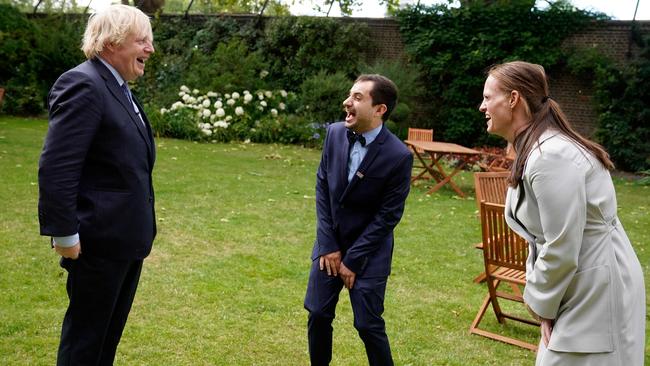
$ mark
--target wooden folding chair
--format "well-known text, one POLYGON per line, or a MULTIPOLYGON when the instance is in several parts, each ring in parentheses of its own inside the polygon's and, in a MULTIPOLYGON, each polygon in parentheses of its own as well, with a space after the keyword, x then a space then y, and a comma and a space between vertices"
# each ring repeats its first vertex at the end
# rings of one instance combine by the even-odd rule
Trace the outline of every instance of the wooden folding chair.
MULTIPOLYGON (((408 128, 408 136, 407 140, 412 141, 433 141, 433 129, 428 129, 408 128)), ((412 175, 411 182, 420 179, 426 179, 425 174, 426 176, 427 171, 426 167, 423 166, 416 162, 413 162, 417 164, 413 166, 413 168, 419 170, 419 173, 415 175, 412 175)), ((418 149, 418 153, 422 156, 425 152, 418 149)))
POLYGON ((478 162, 479 167, 484 171, 489 172, 496 172, 509 171, 515 159, 516 155, 512 146, 509 142, 504 154, 486 154, 487 158, 482 160, 478 162))
POLYGON ((536 326, 540 325, 538 321, 504 312, 499 303, 499 299, 509 300, 523 304, 523 297, 520 293, 504 292, 499 289, 499 285, 503 282, 517 286, 525 286, 525 267, 528 245, 524 239, 509 229, 505 220, 504 205, 482 202, 480 210, 483 243, 484 265, 487 277, 486 281, 488 292, 470 328, 470 333, 479 335, 535 351, 538 346, 524 341, 478 328, 490 304, 500 324, 504 324, 505 318, 536 326))
MULTIPOLYGON (((478 172, 474 173, 475 193, 476 201, 479 211, 482 200, 489 203, 504 204, 507 192, 508 185, 507 181, 510 174, 509 170, 500 172, 478 172)), ((474 278, 474 283, 480 283, 486 279, 484 272, 474 278)), ((483 242, 476 243, 474 248, 483 249, 483 242)))

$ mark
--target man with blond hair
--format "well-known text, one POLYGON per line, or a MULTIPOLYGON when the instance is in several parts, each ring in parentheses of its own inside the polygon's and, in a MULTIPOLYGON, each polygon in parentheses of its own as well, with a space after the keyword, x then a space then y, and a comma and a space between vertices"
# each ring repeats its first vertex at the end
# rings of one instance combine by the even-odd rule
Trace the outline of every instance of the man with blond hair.
POLYGON ((66 288, 70 302, 63 321, 57 365, 111 365, 135 295, 144 258, 149 254, 156 233, 152 173, 155 157, 155 147, 150 126, 141 105, 131 93, 127 83, 143 75, 146 61, 154 51, 152 31, 149 18, 137 8, 123 5, 114 5, 90 16, 83 38, 82 49, 88 60, 58 77, 49 94, 49 127, 39 164, 39 218, 41 235, 51 236, 53 249, 61 256, 60 265, 68 271, 66 288))

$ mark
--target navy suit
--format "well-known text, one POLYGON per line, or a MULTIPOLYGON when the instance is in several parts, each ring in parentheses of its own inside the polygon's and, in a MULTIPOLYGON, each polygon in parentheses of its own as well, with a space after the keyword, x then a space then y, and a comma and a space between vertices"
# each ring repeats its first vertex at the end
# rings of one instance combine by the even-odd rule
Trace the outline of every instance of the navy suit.
POLYGON ((134 99, 141 113, 139 117, 110 70, 97 58, 83 63, 61 75, 49 93, 49 127, 39 165, 39 211, 40 231, 42 235, 61 237, 79 233, 82 253, 77 260, 62 258, 61 265, 69 272, 67 287, 70 303, 63 324, 58 364, 111 364, 137 287, 143 259, 150 253, 156 232, 152 172, 155 159, 155 147, 149 123, 140 104, 134 99))
POLYGON ((312 254, 312 267, 304 307, 310 312, 308 325, 310 356, 313 365, 329 365, 332 349, 332 322, 339 293, 343 285, 341 277, 332 277, 319 270, 319 256, 341 250, 344 265, 356 274, 356 279, 350 295, 355 321, 355 326, 364 342, 370 365, 389 365, 393 363, 382 317, 386 281, 390 273, 393 248, 393 230, 401 218, 410 187, 410 178, 413 159, 406 146, 384 126, 377 137, 368 147, 368 151, 352 180, 348 183, 348 156, 350 147, 344 123, 334 123, 328 129, 318 173, 316 187, 317 235, 312 254))

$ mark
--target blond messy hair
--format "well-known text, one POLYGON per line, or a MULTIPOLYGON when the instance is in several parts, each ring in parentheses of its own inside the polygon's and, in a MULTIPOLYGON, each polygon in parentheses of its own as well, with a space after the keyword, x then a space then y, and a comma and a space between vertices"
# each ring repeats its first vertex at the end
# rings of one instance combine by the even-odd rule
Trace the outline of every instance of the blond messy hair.
POLYGON ((91 59, 97 57, 103 50, 106 44, 121 45, 130 34, 134 34, 138 36, 145 36, 152 40, 153 38, 149 17, 140 10, 135 7, 119 4, 109 6, 105 9, 95 13, 90 16, 84 33, 81 50, 83 51, 87 59, 91 59))

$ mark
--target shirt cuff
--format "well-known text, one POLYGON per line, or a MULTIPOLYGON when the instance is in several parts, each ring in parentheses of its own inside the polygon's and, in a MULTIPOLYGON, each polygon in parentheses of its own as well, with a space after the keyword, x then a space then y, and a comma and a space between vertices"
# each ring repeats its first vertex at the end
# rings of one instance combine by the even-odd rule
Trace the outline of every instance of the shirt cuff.
POLYGON ((75 234, 70 236, 58 237, 52 237, 54 244, 55 244, 60 247, 71 247, 78 243, 79 241, 79 234, 77 233, 75 234))

